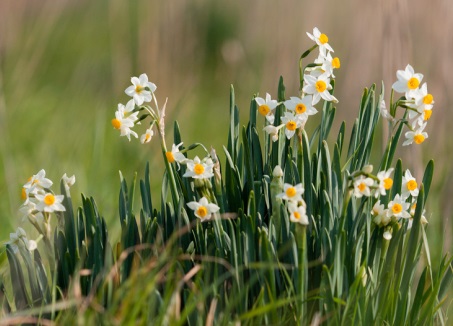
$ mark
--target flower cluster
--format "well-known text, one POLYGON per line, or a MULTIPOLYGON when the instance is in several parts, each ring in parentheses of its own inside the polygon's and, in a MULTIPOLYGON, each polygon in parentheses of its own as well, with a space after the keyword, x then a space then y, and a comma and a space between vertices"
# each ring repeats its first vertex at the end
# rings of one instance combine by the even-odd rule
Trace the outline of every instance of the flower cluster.
MULTIPOLYGON (((304 190, 303 185, 300 183, 295 185, 284 183, 283 188, 283 192, 276 195, 276 197, 286 201, 287 203, 287 208, 290 215, 290 221, 304 225, 308 225, 309 221, 308 217, 306 213, 306 204, 302 197, 304 190)), ((283 172, 279 166, 275 166, 273 174, 274 178, 278 178, 283 176, 283 172)))
MULTIPOLYGON (((401 193, 395 195, 393 199, 388 204, 386 209, 379 199, 375 204, 371 212, 375 224, 379 227, 385 227, 384 238, 391 239, 391 222, 399 223, 401 219, 409 219, 409 229, 412 224, 412 220, 415 213, 415 203, 419 192, 418 183, 409 170, 406 170, 401 183, 402 184, 401 193)), ((392 188, 393 182, 392 175, 393 167, 385 171, 381 171, 375 176, 371 174, 372 170, 372 166, 366 166, 363 170, 353 174, 352 185, 353 196, 357 198, 373 196, 377 198, 386 195, 388 190, 392 188)), ((422 224, 428 223, 425 217, 422 216, 422 224)))
MULTIPOLYGON (((132 85, 126 88, 125 93, 132 98, 124 105, 119 102, 117 110, 115 113, 115 117, 111 122, 114 128, 120 131, 120 136, 126 136, 130 142, 131 135, 137 138, 139 138, 137 133, 131 129, 137 124, 148 116, 151 116, 152 120, 150 125, 140 137, 140 142, 143 144, 150 142, 154 134, 153 128, 154 124, 163 124, 162 118, 165 114, 165 104, 162 110, 158 110, 157 102, 154 93, 157 88, 155 84, 148 81, 148 77, 146 74, 142 74, 138 77, 132 77, 131 80, 132 85), (145 103, 151 102, 153 99, 157 109, 155 110, 145 103), (141 116, 138 116, 141 111, 148 112, 141 116)), ((160 130, 163 130, 163 126, 159 126, 160 130)))
MULTIPOLYGON (((22 199, 25 201, 19 210, 22 213, 23 219, 27 218, 38 231, 38 232, 44 236, 49 236, 50 232, 50 221, 51 213, 65 211, 65 208, 62 203, 64 196, 62 195, 55 195, 49 188, 54 184, 50 179, 46 178, 46 173, 44 169, 42 169, 35 175, 29 178, 22 188, 22 199)), ((68 177, 65 173, 62 178, 67 189, 75 183, 75 176, 68 177)))
POLYGON ((319 53, 313 64, 309 65, 305 70, 306 73, 301 74, 301 96, 290 97, 290 99, 282 102, 272 100, 270 95, 267 92, 265 98, 258 97, 254 98, 258 106, 258 112, 266 118, 268 125, 264 127, 264 131, 269 134, 274 142, 278 140, 279 131, 284 128, 285 135, 289 139, 293 137, 297 129, 302 129, 310 116, 318 112, 314 106, 322 99, 328 101, 337 103, 338 101, 331 93, 332 89, 331 80, 335 78, 332 70, 340 68, 340 61, 338 57, 332 57, 333 49, 328 43, 328 37, 320 32, 318 28, 314 28, 313 34, 306 33, 316 43, 310 51, 317 47, 319 48, 319 53), (280 118, 281 124, 277 126, 274 125, 275 117, 275 109, 282 104, 287 109, 280 118))
POLYGON ((403 142, 403 146, 409 145, 413 143, 420 144, 429 136, 424 130, 428 121, 431 117, 434 100, 433 95, 428 92, 427 85, 426 83, 421 84, 424 75, 415 72, 412 66, 408 64, 404 70, 398 70, 396 74, 398 80, 392 85, 392 89, 399 93, 404 93, 404 98, 396 102, 396 105, 390 113, 385 109, 385 103, 382 105, 381 112, 386 119, 393 121, 395 117, 396 106, 400 106, 408 110, 408 122, 405 123, 409 128, 411 130, 405 133, 406 140, 403 142))

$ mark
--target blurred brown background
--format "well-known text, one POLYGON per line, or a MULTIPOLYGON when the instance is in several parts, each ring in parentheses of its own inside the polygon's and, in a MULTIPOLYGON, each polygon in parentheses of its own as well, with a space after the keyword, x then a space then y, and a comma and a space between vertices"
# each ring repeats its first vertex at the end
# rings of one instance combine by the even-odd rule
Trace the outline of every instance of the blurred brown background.
MULTIPOLYGON (((179 121, 185 143, 201 142, 208 146, 213 145, 220 154, 227 135, 229 85, 234 84, 238 106, 246 117, 252 94, 270 92, 275 98, 279 75, 284 77, 288 97, 298 93, 298 57, 312 44, 306 34, 316 26, 327 36, 341 62, 335 95, 340 100, 334 132, 342 120, 347 120, 348 133, 357 113, 363 87, 385 82, 387 99, 397 70, 402 69, 409 63, 423 75, 435 100, 434 113, 427 127, 429 138, 423 145, 400 149, 397 156, 403 158, 403 167, 411 169, 419 180, 430 157, 435 160, 435 174, 426 216, 430 222, 429 233, 435 235, 438 249, 445 238, 444 249, 451 249, 453 175, 451 171, 453 140, 449 133, 453 115, 450 109, 453 94, 450 79, 453 72, 452 59, 453 2, 449 0, 309 1, 284 0, 220 1, 199 0, 149 1, 100 1, 1 0, 0 8, 0 218, 3 223, 2 238, 19 223, 17 210, 20 205, 20 188, 29 176, 44 168, 55 184, 63 173, 76 174, 77 181, 73 194, 77 201, 80 192, 95 197, 102 213, 115 225, 119 184, 118 169, 130 180, 135 170, 141 176, 147 159, 155 172, 153 183, 158 186, 163 171, 158 142, 143 147, 138 141, 128 142, 109 125, 118 104, 128 101, 124 91, 132 77, 145 71, 158 88, 156 93, 161 104, 168 98, 167 134, 172 135, 172 120, 179 121)), ((378 142, 387 140, 385 130, 378 142)), ((171 146, 172 138, 167 136, 167 144, 171 146)))

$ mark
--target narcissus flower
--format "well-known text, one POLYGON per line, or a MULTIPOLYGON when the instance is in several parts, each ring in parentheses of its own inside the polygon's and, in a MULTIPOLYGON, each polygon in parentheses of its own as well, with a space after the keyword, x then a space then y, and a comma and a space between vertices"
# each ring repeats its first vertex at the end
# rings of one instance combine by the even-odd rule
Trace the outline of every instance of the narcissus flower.
POLYGON ((288 139, 291 139, 295 133, 297 128, 302 127, 305 122, 300 118, 292 113, 288 112, 285 112, 284 116, 280 120, 284 123, 285 129, 285 134, 288 139))
POLYGON ((171 163, 175 162, 179 164, 185 164, 188 159, 180 152, 179 147, 183 145, 183 142, 182 142, 177 145, 173 144, 172 147, 171 151, 166 152, 166 157, 169 163, 171 163))
POLYGON ((326 73, 324 73, 316 77, 312 75, 307 75, 309 74, 304 75, 304 80, 306 84, 303 88, 304 93, 313 95, 313 99, 312 104, 314 105, 318 103, 321 98, 327 101, 331 101, 337 104, 338 100, 328 92, 333 88, 330 83, 330 79, 326 73))
POLYGON ((391 87, 397 92, 401 93, 405 93, 407 99, 413 98, 416 94, 419 86, 423 78, 423 75, 419 73, 415 73, 413 67, 408 64, 404 70, 398 70, 396 74, 398 80, 391 87))
POLYGON ((328 44, 328 40, 329 40, 326 34, 321 33, 319 29, 316 26, 313 30, 313 34, 307 33, 309 32, 306 33, 310 39, 311 39, 317 43, 320 48, 324 48, 332 52, 334 52, 334 51, 330 45, 328 44))
POLYGON ((296 97, 290 97, 290 99, 285 101, 284 104, 287 109, 294 112, 295 115, 298 119, 302 121, 306 121, 310 115, 314 115, 318 112, 312 105, 312 101, 313 99, 311 95, 309 95, 302 98, 296 97))
POLYGON ((125 93, 133 98, 137 105, 141 105, 145 102, 150 102, 152 99, 152 94, 157 88, 155 84, 148 81, 148 76, 145 74, 141 74, 138 78, 132 76, 131 81, 133 85, 126 88, 125 93))
POLYGON ((410 203, 405 202, 405 199, 398 194, 397 194, 393 200, 388 204, 387 216, 389 217, 404 218, 410 218, 411 216, 409 212, 407 210, 409 209, 410 203))
POLYGON ((355 197, 359 198, 363 196, 367 196, 368 198, 371 194, 371 190, 370 187, 374 186, 374 182, 371 178, 361 175, 355 179, 353 183, 354 191, 353 193, 355 197))
POLYGON ((33 175, 23 187, 24 190, 25 188, 26 198, 31 194, 43 193, 45 188, 49 188, 51 187, 53 183, 50 179, 44 177, 46 173, 44 169, 42 169, 35 175, 33 175))
POLYGON ((388 225, 389 224, 391 220, 389 216, 387 216, 387 210, 385 209, 383 204, 381 204, 379 200, 374 204, 371 213, 373 217, 373 222, 380 227, 384 227, 388 225))
POLYGON ((428 139, 428 135, 427 133, 423 131, 426 126, 426 122, 413 131, 409 131, 405 133, 406 140, 403 142, 403 146, 406 146, 411 144, 415 142, 416 144, 420 144, 424 142, 427 137, 428 139))
POLYGON ((149 143, 151 140, 154 134, 154 131, 152 130, 152 126, 146 130, 145 134, 141 135, 140 140, 140 141, 142 144, 149 143))
POLYGON ((256 97, 255 100, 258 105, 258 112, 265 117, 270 124, 274 124, 274 109, 277 107, 278 103, 276 100, 272 100, 270 94, 266 93, 266 98, 264 99, 260 97, 256 97))
POLYGON ((17 253, 21 247, 31 251, 36 249, 37 247, 36 241, 30 240, 27 239, 26 233, 23 229, 19 227, 14 233, 10 233, 10 241, 7 242, 10 246, 13 251, 13 253, 17 253))
POLYGON ((121 132, 120 135, 122 136, 126 136, 130 142, 130 134, 137 138, 138 138, 137 133, 131 130, 134 125, 136 120, 138 120, 138 116, 137 116, 139 112, 133 112, 134 108, 134 101, 130 100, 125 106, 122 104, 118 104, 118 109, 115 113, 115 118, 111 122, 113 127, 121 132))
POLYGON ((210 204, 206 197, 202 197, 198 202, 194 201, 187 203, 187 206, 194 211, 195 216, 201 219, 202 221, 210 219, 213 213, 218 212, 219 208, 220 207, 215 204, 211 203, 210 204))
POLYGON ((277 197, 285 200, 289 200, 294 202, 298 202, 303 201, 302 196, 303 192, 304 194, 304 189, 301 183, 298 184, 293 186, 293 185, 286 183, 285 183, 283 188, 284 192, 276 195, 277 197))
POLYGON ((309 223, 308 217, 306 213, 306 209, 304 205, 302 205, 298 206, 298 205, 292 202, 291 201, 288 205, 288 210, 290 213, 290 221, 294 222, 295 223, 299 223, 303 225, 308 225, 309 223))
POLYGON ((378 172, 377 177, 379 180, 378 189, 375 194, 377 198, 378 194, 385 195, 387 190, 390 190, 393 184, 393 179, 389 177, 393 171, 393 168, 391 168, 386 171, 382 171, 378 172))
POLYGON ((204 162, 201 161, 197 155, 192 162, 192 160, 188 160, 187 163, 187 170, 183 177, 191 177, 195 179, 203 179, 210 178, 214 176, 213 172, 213 168, 214 164, 213 164, 212 160, 207 160, 204 162))
POLYGON ((402 188, 401 192, 403 197, 407 197, 410 195, 414 196, 412 197, 417 197, 419 193, 418 185, 415 178, 412 176, 409 170, 406 170, 402 182, 402 188))
POLYGON ((320 69, 326 73, 333 78, 335 78, 333 71, 335 69, 339 69, 341 65, 340 60, 338 57, 332 57, 331 53, 329 52, 324 49, 320 48, 320 52, 318 58, 313 62, 317 64, 321 64, 321 65, 320 69))
POLYGON ((47 193, 45 194, 37 195, 35 196, 38 201, 37 205, 36 203, 36 208, 38 211, 52 213, 50 212, 61 211, 65 211, 65 207, 62 204, 64 197, 63 195, 55 195, 51 193, 47 193))

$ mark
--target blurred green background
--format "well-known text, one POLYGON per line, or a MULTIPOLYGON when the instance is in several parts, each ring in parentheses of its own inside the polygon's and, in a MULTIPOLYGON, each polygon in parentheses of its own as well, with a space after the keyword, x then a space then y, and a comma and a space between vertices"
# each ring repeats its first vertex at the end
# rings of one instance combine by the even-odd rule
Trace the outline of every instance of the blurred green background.
MULTIPOLYGON (((336 97, 340 100, 334 133, 342 120, 347 120, 348 133, 357 113, 363 88, 384 81, 389 93, 397 69, 404 69, 408 63, 424 75, 435 101, 434 112, 427 128, 430 137, 423 145, 400 148, 397 155, 419 180, 429 159, 435 159, 435 175, 427 209, 429 241, 436 255, 452 248, 452 211, 453 175, 451 168, 453 141, 448 130, 453 117, 450 107, 453 95, 450 79, 453 72, 452 50, 453 6, 452 1, 364 0, 331 1, 265 0, 240 1, 178 0, 170 1, 70 0, 52 1, 1 0, 0 5, 0 222, 0 239, 7 240, 9 232, 19 224, 20 191, 29 176, 44 168, 51 179, 57 182, 63 173, 76 174, 77 182, 72 191, 76 206, 80 203, 79 193, 94 197, 102 213, 117 233, 117 203, 120 169, 129 181, 136 170, 141 178, 146 161, 150 162, 157 196, 163 168, 158 140, 146 145, 120 137, 110 124, 118 103, 126 103, 128 98, 124 93, 131 77, 145 72, 158 87, 156 94, 162 105, 167 97, 167 145, 172 145, 172 120, 179 121, 185 144, 200 142, 215 148, 223 162, 222 145, 226 143, 230 83, 235 87, 237 103, 245 118, 253 94, 269 92, 275 97, 279 75, 284 77, 288 96, 296 96, 298 87, 298 58, 312 43, 306 35, 316 26, 329 36, 329 42, 341 60, 341 68, 337 74, 336 97)), ((388 132, 384 129, 378 142, 385 143, 388 132)))

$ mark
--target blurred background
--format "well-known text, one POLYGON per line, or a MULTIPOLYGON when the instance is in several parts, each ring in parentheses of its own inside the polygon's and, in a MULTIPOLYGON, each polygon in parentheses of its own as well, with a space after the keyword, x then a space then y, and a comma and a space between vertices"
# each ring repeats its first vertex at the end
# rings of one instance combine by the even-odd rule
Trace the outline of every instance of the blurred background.
MULTIPOLYGON (((199 142, 216 148, 223 162, 222 145, 226 144, 230 84, 234 85, 237 103, 245 119, 247 114, 252 94, 269 92, 275 98, 279 76, 284 78, 287 96, 298 95, 298 58, 313 42, 305 35, 316 27, 329 36, 329 41, 341 61, 335 94, 339 101, 336 121, 332 133, 336 134, 341 121, 347 121, 348 135, 359 108, 360 97, 364 87, 385 82, 387 103, 396 71, 409 63, 422 74, 435 100, 434 113, 426 129, 430 136, 422 146, 400 147, 396 156, 403 159, 403 167, 410 169, 420 181, 428 159, 435 159, 435 174, 427 207, 428 231, 434 255, 452 249, 453 175, 450 162, 453 158, 453 139, 448 131, 453 120, 452 104, 453 42, 450 33, 453 29, 453 2, 449 0, 308 1, 286 0, 215 1, 211 0, 135 1, 107 0, 51 1, 1 0, 0 5, 0 223, 0 239, 8 240, 8 233, 20 224, 19 213, 21 187, 29 177, 44 168, 55 184, 64 173, 76 175, 77 181, 72 191, 74 203, 80 205, 80 193, 95 198, 101 213, 115 230, 119 230, 117 201, 119 188, 119 169, 129 181, 135 172, 142 177, 146 161, 150 161, 153 185, 158 196, 163 167, 158 140, 143 146, 136 140, 129 142, 113 129, 110 122, 119 103, 126 103, 129 98, 123 93, 131 78, 145 72, 158 87, 156 93, 161 105, 168 96, 167 115, 167 147, 172 145, 172 121, 178 119, 185 144, 199 142)), ((385 129, 375 145, 378 158, 387 138, 385 129)))

